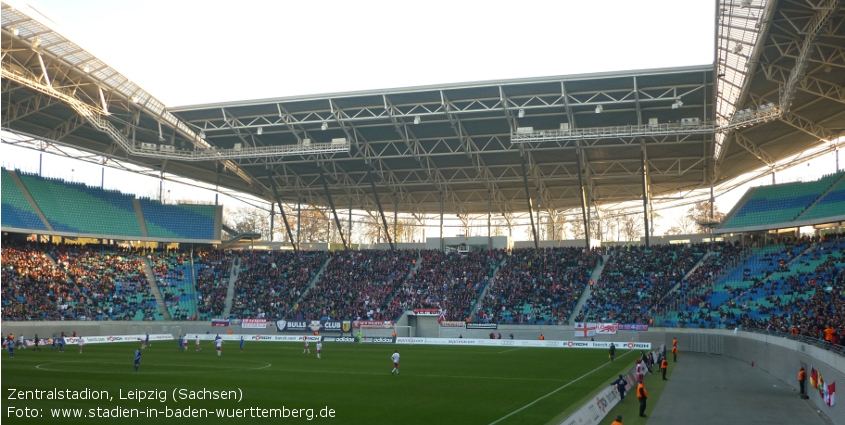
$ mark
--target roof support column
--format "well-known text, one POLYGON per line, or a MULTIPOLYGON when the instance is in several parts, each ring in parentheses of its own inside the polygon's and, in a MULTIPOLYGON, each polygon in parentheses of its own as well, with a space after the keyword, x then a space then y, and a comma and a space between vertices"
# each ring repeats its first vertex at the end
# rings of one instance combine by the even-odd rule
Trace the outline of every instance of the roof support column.
POLYGON ((444 235, 443 233, 444 223, 444 211, 443 194, 442 190, 439 192, 440 196, 440 223, 439 227, 440 233, 440 249, 445 251, 445 244, 443 239, 444 235))
MULTIPOLYGON (((274 180, 274 173, 271 168, 268 167, 267 170, 268 176, 270 180, 270 185, 273 192, 274 198, 280 209, 281 216, 285 226, 288 237, 293 247, 295 254, 299 254, 298 237, 299 230, 297 228, 297 242, 295 242, 293 236, 292 231, 290 227, 282 204, 278 195, 277 186, 274 180)), ((273 208, 271 203, 271 220, 273 215, 272 212, 273 208)), ((271 226, 271 241, 272 239, 272 224, 271 226)))
POLYGON ((295 248, 299 248, 301 240, 300 236, 301 224, 301 207, 302 199, 298 195, 297 200, 297 224, 296 243, 294 244, 295 248))
POLYGON ((586 193, 582 173, 582 164, 580 148, 580 142, 576 142, 577 149, 576 150, 576 157, 579 186, 579 191, 581 199, 581 205, 585 234, 585 245, 588 250, 590 247, 590 242, 589 213, 589 209, 587 205, 586 193))
POLYGON ((322 166, 319 167, 321 179, 328 202, 331 208, 334 219, 336 226, 344 247, 344 250, 348 250, 348 247, 336 209, 330 192, 326 178, 323 171, 322 166))
POLYGON ((274 205, 271 201, 270 208, 270 229, 269 236, 270 242, 273 242, 274 226, 275 225, 274 220, 275 216, 274 211, 274 205))
POLYGON ((521 156, 521 162, 525 192, 528 209, 528 214, 530 219, 530 223, 531 229, 533 236, 535 248, 539 248, 539 245, 537 236, 537 232, 534 221, 532 201, 529 190, 528 179, 526 168, 526 162, 525 153, 523 152, 521 156))
POLYGON ((644 218, 644 224, 645 246, 649 248, 649 214, 648 207, 649 203, 647 186, 648 176, 648 169, 646 148, 644 142, 641 146, 641 157, 643 170, 642 177, 643 198, 644 218))
POLYGON ((398 207, 398 194, 394 193, 394 213, 393 234, 393 238, 398 242, 398 207))
POLYGON ((492 196, 492 192, 488 190, 488 212, 487 219, 488 241, 488 251, 492 249, 492 245, 491 222, 491 218, 492 196))
POLYGON ((350 245, 352 245, 352 210, 353 206, 352 197, 350 194, 349 199, 348 224, 349 240, 350 245))
POLYGON ((369 177, 374 198, 376 202, 382 222, 385 233, 390 246, 391 250, 395 250, 394 242, 390 235, 384 212, 380 198, 377 191, 373 174, 369 166, 367 172, 369 177))

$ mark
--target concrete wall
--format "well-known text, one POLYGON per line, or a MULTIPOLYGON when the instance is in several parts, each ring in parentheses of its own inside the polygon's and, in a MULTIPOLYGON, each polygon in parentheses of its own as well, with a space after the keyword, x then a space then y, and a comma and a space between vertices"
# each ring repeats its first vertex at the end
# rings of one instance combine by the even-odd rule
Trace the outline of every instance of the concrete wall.
MULTIPOLYGON (((705 238, 708 243, 711 236, 708 232, 707 234, 694 234, 676 235, 654 236, 650 236, 649 241, 651 245, 667 245, 675 241, 680 241, 689 240, 689 243, 700 243, 705 242, 705 238)), ((723 238, 727 242, 732 242, 741 240, 739 235, 731 236, 727 234, 720 235, 716 233, 715 238, 723 238)), ((646 244, 643 236, 640 240, 640 245, 646 244)))
MULTIPOLYGON (((540 248, 570 247, 586 247, 586 239, 575 239, 573 240, 540 240, 539 243, 540 248)), ((533 239, 528 241, 515 241, 513 244, 513 248, 534 248, 534 243, 533 239)), ((590 247, 596 247, 601 246, 601 242, 596 239, 590 239, 590 247)))

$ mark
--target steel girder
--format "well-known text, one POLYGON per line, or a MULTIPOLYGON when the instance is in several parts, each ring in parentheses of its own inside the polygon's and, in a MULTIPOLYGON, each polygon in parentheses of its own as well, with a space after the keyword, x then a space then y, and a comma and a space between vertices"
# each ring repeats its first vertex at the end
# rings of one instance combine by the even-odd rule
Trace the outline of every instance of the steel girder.
POLYGON ((328 202, 332 212, 336 226, 338 232, 342 241, 344 248, 344 250, 348 250, 349 248, 345 238, 340 220, 336 210, 330 190, 326 179, 323 173, 323 169, 322 165, 319 165, 320 175, 328 202))
MULTIPOLYGON (((445 90, 437 90, 441 99, 428 101, 393 103, 388 94, 381 94, 383 104, 377 105, 346 107, 335 118, 331 107, 324 109, 313 109, 291 113, 266 112, 241 117, 232 124, 236 128, 262 128, 266 131, 274 131, 273 127, 287 127, 293 124, 305 126, 318 126, 325 122, 340 121, 362 125, 385 122, 398 118, 404 121, 413 121, 416 116, 427 122, 437 118, 448 123, 449 115, 470 117, 483 112, 501 112, 518 109, 539 111, 570 107, 589 107, 614 105, 631 108, 637 103, 664 103, 684 97, 705 88, 706 84, 690 83, 665 86, 654 86, 637 90, 630 89, 602 90, 575 92, 503 97, 497 96, 447 101, 448 96, 445 90)), ((210 135, 230 129, 230 125, 219 118, 208 117, 188 120, 189 125, 210 135)), ((190 107, 172 108, 177 113, 194 109, 190 107)), ((284 108, 285 100, 274 103, 277 109, 284 108)), ((496 85, 497 90, 503 92, 508 86, 496 85)), ((330 98, 331 105, 338 103, 334 98, 330 98)), ((563 78, 559 80, 562 85, 568 80, 563 78)))
POLYGON ((834 14, 839 3, 839 0, 821 0, 813 8, 816 12, 810 21, 799 31, 804 35, 796 62, 788 77, 780 98, 780 106, 782 110, 787 111, 791 109, 792 104, 799 81, 804 76, 817 36, 827 22, 834 14))

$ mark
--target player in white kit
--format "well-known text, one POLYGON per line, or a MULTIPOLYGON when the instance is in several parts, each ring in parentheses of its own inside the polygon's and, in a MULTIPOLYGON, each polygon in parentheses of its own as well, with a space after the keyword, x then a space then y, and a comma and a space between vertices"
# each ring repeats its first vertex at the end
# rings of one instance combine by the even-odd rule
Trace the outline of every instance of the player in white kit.
POLYGON ((392 374, 399 374, 399 364, 400 356, 398 352, 398 350, 397 349, 391 357, 392 360, 394 364, 394 367, 391 373, 392 374))

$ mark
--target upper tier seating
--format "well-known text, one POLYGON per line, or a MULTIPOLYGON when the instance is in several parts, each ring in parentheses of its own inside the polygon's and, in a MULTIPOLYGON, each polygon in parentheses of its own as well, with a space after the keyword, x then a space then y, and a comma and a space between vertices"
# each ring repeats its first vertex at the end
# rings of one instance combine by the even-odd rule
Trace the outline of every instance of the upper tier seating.
POLYGON ((71 183, 55 179, 47 179, 35 175, 19 174, 20 178, 42 212, 55 230, 102 235, 142 236, 140 227, 131 197, 120 192, 91 188, 81 183, 71 183))
POLYGON ((842 179, 835 185, 819 200, 804 213, 799 218, 799 220, 807 220, 832 216, 845 215, 845 179, 842 179))
MULTIPOLYGON (((722 228, 737 228, 753 226, 762 226, 771 224, 786 223, 796 219, 841 177, 843 173, 836 173, 812 182, 800 182, 757 187, 755 191, 726 224, 722 228)), ((813 213, 817 214, 821 211, 813 213)))
POLYGON ((13 179, 8 170, 3 169, 0 179, 2 182, 2 211, 0 211, 0 217, 2 217, 2 226, 38 230, 47 230, 47 228, 13 179))
POLYGON ((165 205, 157 201, 141 197, 140 202, 149 235, 153 237, 210 240, 214 238, 215 205, 193 205, 189 204, 171 205, 165 205))

